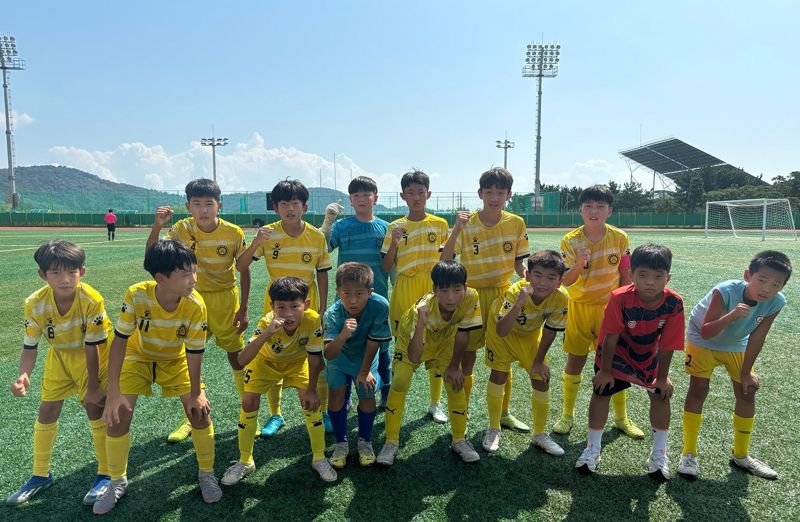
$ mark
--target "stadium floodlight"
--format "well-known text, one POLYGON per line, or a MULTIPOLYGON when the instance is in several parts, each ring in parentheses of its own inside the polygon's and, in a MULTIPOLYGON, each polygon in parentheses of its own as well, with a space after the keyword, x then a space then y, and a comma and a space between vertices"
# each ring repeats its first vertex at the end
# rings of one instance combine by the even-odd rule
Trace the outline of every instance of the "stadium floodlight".
POLYGON ((526 46, 525 56, 522 73, 523 77, 538 78, 537 103, 537 117, 534 196, 533 202, 534 210, 538 210, 541 189, 540 176, 541 146, 541 116, 542 78, 553 78, 558 75, 561 45, 556 43, 541 44, 531 43, 526 46))
POLYGON ((8 75, 8 70, 25 70, 25 61, 17 58, 18 54, 15 37, 8 35, 0 35, 0 68, 2 70, 6 134, 6 140, 8 167, 8 177, 10 185, 10 201, 12 210, 17 210, 19 207, 19 196, 16 191, 16 182, 14 170, 14 162, 13 145, 11 121, 11 110, 9 94, 8 75))
POLYGON ((229 138, 216 138, 212 136, 211 138, 201 138, 201 146, 210 146, 212 149, 212 163, 213 179, 215 183, 217 182, 216 169, 216 148, 220 146, 224 146, 228 145, 229 138))
POLYGON ((509 148, 514 148, 515 143, 506 139, 502 140, 496 140, 496 148, 500 148, 504 149, 504 169, 507 169, 507 153, 509 148))

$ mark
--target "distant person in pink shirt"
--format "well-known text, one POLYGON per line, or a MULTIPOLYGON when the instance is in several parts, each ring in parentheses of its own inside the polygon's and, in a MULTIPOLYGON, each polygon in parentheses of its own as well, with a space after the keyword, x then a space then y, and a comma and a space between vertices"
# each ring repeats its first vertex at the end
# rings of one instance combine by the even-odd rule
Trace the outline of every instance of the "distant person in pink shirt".
POLYGON ((113 241, 115 238, 115 231, 116 227, 117 217, 113 212, 113 209, 108 209, 108 213, 104 216, 104 220, 107 226, 108 236, 108 241, 113 241))

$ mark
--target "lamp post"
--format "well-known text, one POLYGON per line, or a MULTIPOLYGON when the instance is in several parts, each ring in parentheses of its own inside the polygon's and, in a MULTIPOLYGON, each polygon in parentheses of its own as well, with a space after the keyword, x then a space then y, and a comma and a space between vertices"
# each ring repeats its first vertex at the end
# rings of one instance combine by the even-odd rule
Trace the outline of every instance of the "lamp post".
POLYGON ((536 141, 535 169, 534 210, 538 210, 541 186, 540 179, 541 139, 541 115, 542 93, 542 78, 553 78, 557 76, 560 57, 560 45, 556 43, 542 44, 531 43, 527 45, 525 59, 523 67, 522 76, 527 77, 537 78, 537 118, 536 141))
POLYGON ((19 209, 19 196, 16 190, 16 180, 14 172, 13 145, 11 123, 11 111, 9 94, 8 75, 8 70, 24 70, 25 66, 25 62, 17 57, 18 53, 14 36, 6 35, 0 36, 0 69, 2 69, 6 134, 7 159, 8 163, 8 177, 10 184, 10 189, 11 207, 13 211, 19 209))
POLYGON ((496 140, 496 147, 504 149, 503 158, 504 156, 504 169, 508 170, 507 169, 507 154, 509 148, 514 148, 515 143, 506 139, 502 140, 504 141, 496 140))
POLYGON ((224 146, 228 145, 229 138, 218 138, 213 137, 209 138, 201 138, 201 146, 210 146, 212 149, 212 161, 213 179, 215 183, 217 182, 216 169, 216 147, 220 146, 224 146))

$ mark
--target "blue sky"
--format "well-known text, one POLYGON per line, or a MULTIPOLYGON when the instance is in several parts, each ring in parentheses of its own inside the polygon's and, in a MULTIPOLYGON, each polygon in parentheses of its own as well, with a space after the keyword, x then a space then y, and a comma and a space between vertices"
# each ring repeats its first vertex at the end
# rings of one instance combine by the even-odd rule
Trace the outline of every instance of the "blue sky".
MULTIPOLYGON (((13 2, 4 7, 0 33, 14 35, 28 70, 11 72, 17 165, 67 164, 110 179, 158 188, 181 188, 190 178, 211 175, 211 151, 198 143, 212 132, 230 139, 230 146, 218 149, 218 176, 224 190, 268 188, 287 175, 317 186, 321 167, 325 186, 333 186, 333 155, 337 154, 337 187, 345 186, 350 173, 375 176, 383 193, 399 191, 399 176, 413 166, 431 174, 433 191, 474 191, 481 171, 502 163, 502 152, 493 145, 506 134, 517 146, 509 152, 509 166, 519 193, 533 190, 535 123, 535 80, 520 77, 525 45, 533 41, 557 41, 562 47, 559 77, 544 80, 542 182, 580 184, 628 179, 629 171, 618 150, 673 135, 765 179, 800 169, 796 149, 800 135, 796 27, 800 9, 795 2, 457 2, 453 1, 403 2, 332 1, 284 2, 37 2, 13 2)), ((649 188, 648 176, 636 175, 649 188)))

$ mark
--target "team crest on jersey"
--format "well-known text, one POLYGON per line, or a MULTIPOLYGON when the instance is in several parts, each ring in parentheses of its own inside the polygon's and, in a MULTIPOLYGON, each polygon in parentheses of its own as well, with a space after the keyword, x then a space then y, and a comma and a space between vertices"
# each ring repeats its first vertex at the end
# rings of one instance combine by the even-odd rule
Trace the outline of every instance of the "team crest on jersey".
POLYGON ((216 251, 219 256, 223 256, 227 255, 228 251, 227 247, 223 245, 220 245, 216 250, 216 251))
POLYGON ((436 233, 432 232, 430 232, 429 234, 428 232, 427 238, 430 243, 435 243, 437 239, 437 237, 436 233))
POLYGON ((303 346, 307 345, 308 341, 308 339, 307 337, 303 337, 298 340, 298 344, 301 346, 303 346))
POLYGON ((187 336, 188 330, 186 326, 186 325, 181 324, 179 328, 178 328, 176 332, 176 336, 179 338, 184 338, 187 336))
POLYGON ((619 262, 619 256, 616 254, 610 254, 608 257, 608 262, 612 265, 617 265, 619 262))
POLYGON ((764 320, 765 316, 764 315, 760 315, 756 317, 756 323, 759 324, 764 320))
POLYGON ((512 252, 513 246, 511 241, 505 241, 503 244, 503 251, 506 253, 512 252))
POLYGON ((633 328, 635 327, 637 323, 635 320, 632 320, 627 322, 627 327, 632 329, 633 328))
POLYGON ((304 263, 309 263, 312 261, 312 257, 311 253, 307 252, 303 252, 301 258, 304 263))

